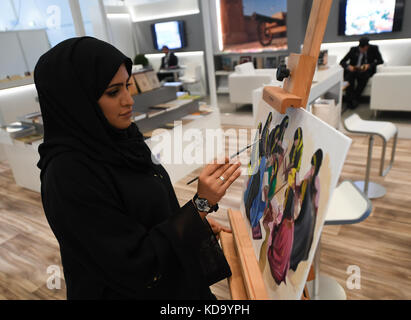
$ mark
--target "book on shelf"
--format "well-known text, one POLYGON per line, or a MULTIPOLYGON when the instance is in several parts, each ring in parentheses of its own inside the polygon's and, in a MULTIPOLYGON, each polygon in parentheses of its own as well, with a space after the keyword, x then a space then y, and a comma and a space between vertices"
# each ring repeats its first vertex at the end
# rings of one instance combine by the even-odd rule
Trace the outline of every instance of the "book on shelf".
POLYGON ((222 70, 228 71, 232 70, 232 62, 231 58, 227 56, 228 57, 223 56, 221 59, 221 64, 222 70))
POLYGON ((191 119, 183 118, 181 120, 182 125, 186 125, 194 120, 195 119, 191 119))
POLYGON ((264 67, 264 58, 262 57, 256 57, 256 68, 259 69, 263 69, 264 67))
POLYGON ((158 110, 153 110, 148 112, 147 115, 148 118, 151 118, 159 115, 167 111, 165 110, 160 110, 156 109, 158 110))
POLYGON ((15 139, 16 138, 31 135, 36 133, 36 128, 32 125, 26 123, 20 122, 14 122, 6 126, 6 130, 10 137, 15 139))
POLYGON ((242 64, 248 62, 252 62, 252 57, 250 56, 241 56, 239 62, 239 64, 242 64))
POLYGON ((182 120, 195 120, 203 117, 203 115, 201 113, 197 112, 195 113, 194 113, 187 115, 182 118, 182 120))
POLYGON ((154 71, 148 71, 150 72, 146 72, 145 74, 153 89, 162 87, 161 86, 161 82, 160 84, 157 73, 154 71))
POLYGON ((211 113, 215 110, 212 107, 204 103, 200 103, 199 107, 199 111, 204 111, 210 113, 211 113))
POLYGON ((158 110, 166 110, 170 108, 172 106, 165 104, 157 104, 159 105, 150 106, 149 109, 158 110))
POLYGON ((150 83, 145 74, 146 73, 137 73, 139 74, 134 74, 134 78, 136 83, 137 83, 138 87, 141 92, 145 92, 149 91, 153 89, 150 83))
POLYGON ((130 79, 131 84, 129 88, 129 91, 132 96, 137 95, 139 93, 138 89, 134 76, 131 76, 130 79))
POLYGON ((180 125, 180 122, 172 122, 168 123, 165 123, 165 124, 161 126, 161 128, 168 129, 172 129, 177 126, 180 125))
POLYGON ((178 91, 176 94, 177 98, 180 98, 185 96, 188 95, 188 92, 184 91, 178 91))
POLYGON ((21 116, 17 117, 18 120, 22 122, 29 123, 43 124, 43 121, 41 112, 34 112, 21 116))
POLYGON ((199 99, 202 97, 199 95, 191 95, 188 94, 178 97, 179 100, 194 100, 199 99))
POLYGON ((138 121, 147 117, 147 114, 146 113, 134 112, 133 113, 133 117, 134 121, 138 121))
POLYGON ((265 60, 265 68, 277 68, 277 57, 266 57, 265 60))
POLYGON ((27 144, 31 144, 36 141, 44 139, 42 134, 32 134, 34 135, 30 135, 21 137, 14 138, 17 140, 23 142, 27 144))

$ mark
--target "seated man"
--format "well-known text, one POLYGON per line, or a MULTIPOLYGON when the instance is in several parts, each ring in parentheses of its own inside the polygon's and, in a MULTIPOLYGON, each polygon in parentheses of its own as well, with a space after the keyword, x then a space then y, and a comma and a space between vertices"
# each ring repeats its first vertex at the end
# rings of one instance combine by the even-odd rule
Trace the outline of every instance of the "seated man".
POLYGON ((346 94, 347 108, 354 109, 358 106, 358 102, 369 78, 376 72, 376 66, 383 63, 382 57, 379 51, 378 46, 369 44, 369 40, 366 36, 359 40, 359 46, 351 48, 344 58, 341 60, 340 64, 344 69, 344 80, 349 82, 349 86, 346 90, 346 94))
MULTIPOLYGON (((169 69, 176 68, 178 65, 178 59, 176 55, 172 52, 171 52, 167 46, 163 46, 162 48, 162 52, 166 55, 161 59, 161 63, 160 70, 165 69, 169 69)), ((160 81, 162 80, 166 80, 174 81, 174 74, 170 72, 171 73, 159 73, 158 76, 160 81)))

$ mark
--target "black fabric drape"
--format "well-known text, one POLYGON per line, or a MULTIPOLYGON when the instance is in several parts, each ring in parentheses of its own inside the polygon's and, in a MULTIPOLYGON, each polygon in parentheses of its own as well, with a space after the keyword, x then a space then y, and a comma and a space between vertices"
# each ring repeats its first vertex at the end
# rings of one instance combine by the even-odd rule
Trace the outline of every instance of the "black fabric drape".
POLYGON ((123 62, 131 73, 131 60, 109 44, 91 37, 81 37, 64 41, 44 54, 37 63, 34 76, 44 122, 44 143, 39 146, 40 160, 37 165, 41 170, 41 197, 46 217, 59 243, 67 290, 67 299, 215 299, 209 288, 210 282, 231 274, 224 258, 215 260, 221 263, 220 273, 214 266, 208 266, 211 260, 203 255, 216 244, 210 238, 209 226, 200 217, 191 201, 180 208, 168 174, 162 166, 153 163, 150 151, 136 125, 132 124, 126 129, 120 130, 110 126, 97 102, 123 62), (211 279, 207 272, 213 272, 211 279))
POLYGON ((120 65, 124 63, 129 74, 131 74, 132 61, 113 46, 107 43, 91 37, 81 37, 65 40, 40 57, 34 72, 34 79, 39 99, 44 125, 44 143, 39 146, 40 160, 37 165, 41 169, 45 169, 49 161, 57 154, 70 150, 78 150, 95 160, 121 166, 126 165, 137 170, 151 165, 150 153, 144 142, 144 138, 134 123, 126 129, 120 130, 111 126, 106 119, 97 102, 118 70, 120 65))

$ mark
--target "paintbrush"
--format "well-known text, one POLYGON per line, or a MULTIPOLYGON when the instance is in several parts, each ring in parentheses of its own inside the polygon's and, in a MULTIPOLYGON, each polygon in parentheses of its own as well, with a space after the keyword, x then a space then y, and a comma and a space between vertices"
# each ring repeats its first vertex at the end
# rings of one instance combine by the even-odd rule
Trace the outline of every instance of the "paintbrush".
MULTIPOLYGON (((260 141, 258 140, 249 145, 245 147, 239 151, 232 155, 231 155, 229 159, 232 159, 239 155, 241 153, 245 151, 258 142, 260 141)), ((188 182, 187 181, 187 185, 188 185, 196 181, 200 177, 196 176, 198 177, 194 178, 188 182)))

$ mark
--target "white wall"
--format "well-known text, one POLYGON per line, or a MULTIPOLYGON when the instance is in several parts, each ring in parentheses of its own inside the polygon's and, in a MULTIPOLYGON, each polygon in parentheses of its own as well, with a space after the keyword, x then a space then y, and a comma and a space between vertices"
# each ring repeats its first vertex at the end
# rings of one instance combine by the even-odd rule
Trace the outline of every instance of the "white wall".
POLYGON ((129 7, 133 22, 140 21, 144 21, 172 17, 199 13, 198 2, 197 0, 179 0, 167 1, 151 1, 151 3, 145 3, 138 5, 132 5, 132 1, 128 1, 129 7))
POLYGON ((30 30, 12 31, 0 32, 0 79, 4 78, 8 75, 23 75, 27 71, 33 71, 39 57, 50 48, 50 46, 46 32, 43 28, 39 30, 30 30))
POLYGON ((40 107, 39 103, 35 100, 37 96, 37 92, 34 84, 13 88, 0 90, 0 126, 8 124, 17 121, 17 117, 30 113, 40 111, 40 107))
POLYGON ((129 14, 107 14, 107 16, 112 35, 113 45, 121 51, 126 55, 132 59, 134 59, 136 52, 133 35, 131 18, 129 14))

